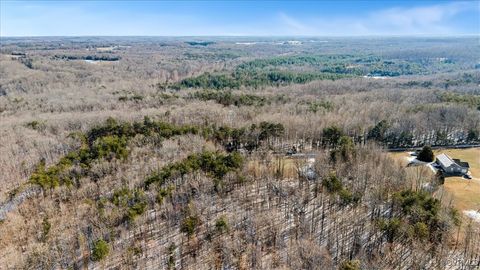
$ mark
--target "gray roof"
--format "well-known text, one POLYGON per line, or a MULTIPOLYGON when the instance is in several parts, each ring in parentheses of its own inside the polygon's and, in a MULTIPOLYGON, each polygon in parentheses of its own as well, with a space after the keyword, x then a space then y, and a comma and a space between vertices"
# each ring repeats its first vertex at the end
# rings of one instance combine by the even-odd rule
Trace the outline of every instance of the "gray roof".
POLYGON ((460 166, 465 168, 469 168, 469 163, 467 162, 463 162, 459 159, 453 159, 455 163, 456 163, 460 166))
POLYGON ((454 164, 454 162, 448 155, 441 153, 443 154, 438 155, 437 158, 437 159, 443 166, 448 167, 454 164))
POLYGON ((451 159, 448 155, 441 153, 443 154, 438 155, 437 158, 438 163, 442 164, 444 167, 448 167, 454 164, 456 164, 461 167, 468 168, 469 168, 469 166, 468 162, 462 162, 461 160, 457 159, 451 159))

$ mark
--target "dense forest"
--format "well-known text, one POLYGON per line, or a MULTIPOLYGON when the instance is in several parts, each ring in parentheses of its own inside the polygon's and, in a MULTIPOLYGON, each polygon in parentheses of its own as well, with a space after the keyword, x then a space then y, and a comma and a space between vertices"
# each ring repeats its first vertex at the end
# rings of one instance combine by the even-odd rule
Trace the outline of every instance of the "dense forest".
POLYGON ((464 215, 446 189, 441 175, 429 175, 425 167, 407 168, 393 158, 389 151, 430 147, 476 146, 480 145, 480 49, 476 38, 352 38, 300 39, 296 42, 278 38, 215 38, 207 39, 136 37, 65 37, 33 38, 1 38, 0 54, 0 269, 354 269, 478 269, 480 265, 480 223, 464 215))

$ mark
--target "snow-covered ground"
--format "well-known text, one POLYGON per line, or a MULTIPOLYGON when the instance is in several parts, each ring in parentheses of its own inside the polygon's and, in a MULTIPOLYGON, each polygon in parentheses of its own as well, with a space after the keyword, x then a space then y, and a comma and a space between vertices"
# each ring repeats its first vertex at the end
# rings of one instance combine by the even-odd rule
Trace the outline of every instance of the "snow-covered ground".
POLYGON ((465 215, 477 222, 480 222, 480 213, 479 211, 471 210, 467 210, 463 211, 465 215))
POLYGON ((413 155, 411 154, 415 152, 409 152, 409 156, 405 157, 409 163, 410 164, 421 165, 425 165, 430 169, 431 169, 433 173, 437 173, 437 169, 433 166, 435 163, 436 162, 431 162, 429 163, 421 161, 420 161, 415 157, 417 156, 411 156, 413 155))
POLYGON ((434 162, 430 163, 429 164, 428 162, 427 167, 429 167, 433 172, 434 173, 436 174, 438 169, 437 168, 433 166, 434 162))
POLYGON ((303 175, 307 178, 311 180, 315 179, 317 175, 313 167, 315 163, 315 158, 311 157, 307 159, 305 166, 303 166, 300 170, 302 174, 303 175))

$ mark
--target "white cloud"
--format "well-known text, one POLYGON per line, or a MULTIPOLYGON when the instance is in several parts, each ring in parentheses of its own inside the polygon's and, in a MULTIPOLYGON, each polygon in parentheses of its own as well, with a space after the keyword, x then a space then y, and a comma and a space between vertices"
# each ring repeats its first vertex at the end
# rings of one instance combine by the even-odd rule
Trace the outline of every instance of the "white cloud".
POLYGON ((389 9, 378 12, 379 13, 372 16, 373 19, 399 26, 429 25, 433 23, 441 23, 444 19, 452 16, 458 13, 461 10, 455 5, 448 5, 440 6, 436 5, 438 6, 423 7, 406 9, 396 8, 389 9))
POLYGON ((448 20, 462 12, 467 10, 472 7, 471 3, 457 2, 448 4, 408 8, 393 8, 384 10, 371 14, 367 22, 365 23, 372 25, 383 25, 384 29, 386 27, 401 34, 409 33, 416 34, 430 33, 433 34, 440 34, 444 33, 449 34, 455 31, 448 24, 448 20))
POLYGON ((298 19, 283 13, 279 14, 280 22, 285 30, 286 34, 315 35, 419 35, 423 34, 430 35, 446 35, 462 33, 462 29, 458 29, 450 24, 452 18, 458 16, 463 12, 472 10, 478 13, 480 10, 478 2, 453 2, 455 3, 439 4, 435 5, 409 8, 399 7, 378 10, 370 13, 363 17, 341 17, 327 18, 323 17, 298 19))

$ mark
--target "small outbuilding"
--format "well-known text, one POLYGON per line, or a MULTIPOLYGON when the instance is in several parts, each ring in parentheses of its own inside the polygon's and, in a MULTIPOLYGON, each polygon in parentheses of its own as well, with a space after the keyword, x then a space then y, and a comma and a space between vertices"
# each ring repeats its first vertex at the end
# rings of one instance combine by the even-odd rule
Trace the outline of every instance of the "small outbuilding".
POLYGON ((446 174, 455 175, 463 175, 467 174, 469 169, 469 166, 468 162, 463 162, 458 159, 453 159, 451 158, 447 155, 442 153, 436 157, 436 162, 446 174))

